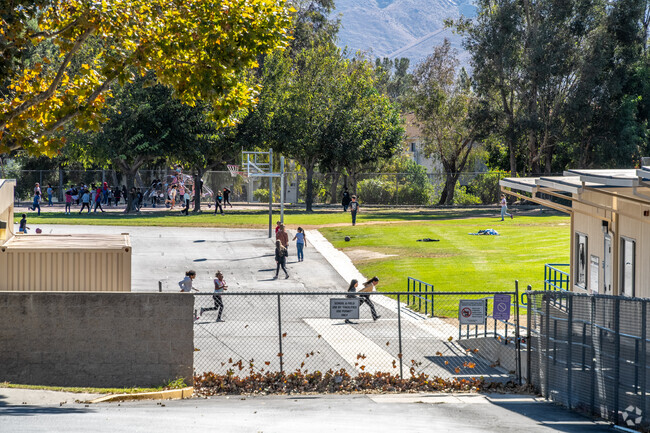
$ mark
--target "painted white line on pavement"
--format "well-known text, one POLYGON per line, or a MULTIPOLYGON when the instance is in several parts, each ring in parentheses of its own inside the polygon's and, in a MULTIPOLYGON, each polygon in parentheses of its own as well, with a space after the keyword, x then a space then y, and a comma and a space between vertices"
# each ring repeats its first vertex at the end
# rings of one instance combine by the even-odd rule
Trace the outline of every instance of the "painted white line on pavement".
MULTIPOLYGON (((315 248, 347 282, 356 279, 361 283, 366 279, 358 270, 347 255, 342 251, 336 248, 317 230, 308 230, 308 237, 315 248)), ((424 315, 408 310, 402 302, 401 307, 402 319, 417 324, 421 329, 438 338, 445 339, 458 334, 458 329, 452 325, 439 318, 425 318, 424 315)), ((388 297, 387 296, 372 296, 372 301, 397 314, 397 301, 388 297)))
POLYGON ((372 373, 386 371, 388 366, 393 365, 399 365, 398 360, 354 328, 353 326, 343 326, 338 322, 330 319, 306 318, 303 321, 313 328, 341 357, 358 371, 363 372, 372 373), (357 358, 359 354, 365 355, 364 359, 357 358), (365 365, 364 369, 360 368, 365 365))

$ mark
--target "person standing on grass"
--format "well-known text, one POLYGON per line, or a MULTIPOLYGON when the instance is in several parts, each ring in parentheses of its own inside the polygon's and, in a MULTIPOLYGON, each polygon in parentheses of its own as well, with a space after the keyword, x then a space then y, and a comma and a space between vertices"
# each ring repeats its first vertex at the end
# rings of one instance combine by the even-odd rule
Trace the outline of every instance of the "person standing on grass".
POLYGON ((214 302, 214 307, 206 308, 201 308, 199 316, 202 316, 204 312, 209 311, 218 311, 216 322, 224 322, 221 318, 222 313, 224 307, 221 294, 228 288, 221 272, 217 271, 214 282, 215 286, 213 298, 214 302))
POLYGON ((346 187, 343 192, 342 198, 342 202, 341 203, 343 207, 344 212, 346 212, 348 207, 349 207, 351 200, 349 192, 348 193, 348 188, 346 187))
POLYGON ((504 217, 509 215, 511 219, 513 219, 513 215, 512 214, 507 212, 507 201, 505 195, 502 195, 500 205, 501 203, 501 221, 504 221, 504 217))
POLYGON ((275 256, 275 260, 277 265, 276 269, 276 273, 274 279, 278 278, 280 267, 285 273, 285 279, 289 279, 289 275, 286 269, 286 264, 287 250, 282 245, 280 240, 277 240, 276 243, 275 256))
POLYGON ((232 205, 230 202, 229 197, 231 193, 231 191, 229 188, 225 187, 223 189, 223 203, 224 207, 229 204, 232 209, 232 205))
POLYGON ((48 207, 52 207, 53 205, 52 199, 53 193, 53 189, 51 185, 52 184, 48 184, 48 187, 46 191, 48 196, 48 207))
POLYGON ((306 237, 304 230, 300 227, 298 227, 297 232, 293 239, 294 240, 296 240, 296 244, 297 250, 298 261, 304 261, 304 256, 303 249, 307 246, 306 237))
POLYGON ((276 234, 276 240, 279 240, 286 251, 287 251, 286 256, 288 256, 288 248, 289 238, 284 225, 280 224, 278 232, 276 234))
MULTIPOLYGON (((372 314, 373 321, 375 321, 381 317, 381 316, 377 314, 374 304, 370 299, 370 295, 359 295, 360 302, 360 306, 365 303, 369 306, 372 314)), ((363 284, 363 288, 359 292, 372 292, 376 290, 375 288, 380 280, 375 276, 363 284)))
POLYGON ((69 215, 70 215, 71 208, 72 202, 72 191, 73 190, 69 189, 65 192, 65 209, 64 214, 69 215))
POLYGON ((79 212, 80 215, 86 207, 88 208, 88 212, 89 214, 91 210, 90 207, 90 192, 86 189, 85 188, 82 192, 81 199, 82 206, 79 212))
POLYGON ((357 213, 359 209, 359 202, 358 204, 356 195, 352 195, 351 197, 350 208, 352 219, 352 225, 354 226, 356 225, 356 221, 357 213))

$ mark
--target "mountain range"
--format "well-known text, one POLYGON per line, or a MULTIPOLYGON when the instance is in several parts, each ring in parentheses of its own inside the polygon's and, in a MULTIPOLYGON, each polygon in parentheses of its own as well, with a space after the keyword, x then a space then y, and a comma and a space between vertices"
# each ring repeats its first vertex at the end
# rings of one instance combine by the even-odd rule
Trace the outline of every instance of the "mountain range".
POLYGON ((406 57, 410 59, 412 67, 432 52, 434 47, 441 44, 445 38, 449 39, 453 47, 459 51, 459 61, 466 66, 469 60, 468 54, 463 50, 460 36, 444 26, 444 20, 448 18, 475 17, 476 9, 470 0, 337 0, 335 14, 341 19, 341 28, 339 32, 339 45, 354 52, 361 51, 375 57, 401 58, 406 57))

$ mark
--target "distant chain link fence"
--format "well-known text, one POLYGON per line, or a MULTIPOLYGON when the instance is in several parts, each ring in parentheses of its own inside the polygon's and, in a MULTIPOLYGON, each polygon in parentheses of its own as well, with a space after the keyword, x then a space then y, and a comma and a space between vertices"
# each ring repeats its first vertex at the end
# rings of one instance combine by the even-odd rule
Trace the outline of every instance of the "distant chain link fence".
POLYGON ((528 341, 528 380, 538 388, 544 396, 565 406, 598 416, 625 427, 647 431, 650 426, 648 415, 650 408, 650 389, 648 357, 649 342, 648 309, 649 300, 553 291, 549 292, 528 292, 528 341))
MULTIPOLYGON (((378 205, 430 205, 438 202, 445 180, 445 173, 359 173, 353 176, 345 176, 341 173, 315 173, 313 177, 313 204, 340 204, 345 184, 351 193, 358 195, 361 204, 378 205)), ((63 168, 56 170, 21 170, 6 168, 2 176, 17 179, 16 194, 18 200, 28 201, 32 199, 34 184, 39 182, 43 190, 52 185, 54 201, 62 202, 64 191, 71 185, 107 183, 112 186, 125 184, 125 179, 119 172, 112 170, 72 170, 63 168)), ((232 192, 231 201, 250 203, 268 203, 269 193, 269 179, 234 176, 228 171, 207 171, 201 175, 205 187, 213 192, 228 187, 232 192)), ((504 172, 468 172, 460 175, 455 194, 455 204, 462 205, 494 204, 499 201, 499 180, 509 175, 504 172)), ((307 191, 306 175, 302 172, 287 172, 285 183, 287 203, 297 204, 305 202, 307 191)), ((159 169, 155 170, 139 170, 134 185, 145 192, 155 179, 164 181, 172 170, 159 169)), ((280 183, 276 178, 272 186, 274 201, 278 202, 280 198, 280 183)), ((208 195, 202 199, 206 204, 214 200, 214 196, 208 195)))
MULTIPOLYGON (((407 297, 405 293, 371 293, 349 297, 347 292, 327 293, 254 293, 232 293, 224 292, 219 299, 208 293, 195 295, 195 309, 198 317, 195 322, 195 375, 208 372, 246 376, 251 369, 257 372, 309 372, 345 369, 349 373, 390 373, 404 376, 424 373, 432 377, 457 378, 483 377, 487 380, 501 381, 512 380, 511 374, 473 346, 473 336, 464 335, 459 341, 458 317, 427 317, 414 311, 405 304, 407 297), (373 304, 377 321, 368 302, 362 302, 359 308, 360 319, 352 318, 348 324, 344 319, 330 319, 330 301, 335 300, 350 300, 367 299, 373 304)), ((433 296, 448 312, 454 309, 448 302, 458 304, 458 294, 424 293, 423 296, 433 296)), ((473 300, 486 295, 478 293, 466 295, 473 300)), ((504 326, 500 323, 499 327, 503 335, 504 326)))

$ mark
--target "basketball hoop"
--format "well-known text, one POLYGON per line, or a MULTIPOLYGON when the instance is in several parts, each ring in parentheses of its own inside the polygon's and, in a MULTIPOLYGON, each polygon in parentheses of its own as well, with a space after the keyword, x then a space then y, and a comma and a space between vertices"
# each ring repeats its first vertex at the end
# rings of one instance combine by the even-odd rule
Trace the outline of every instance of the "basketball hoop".
POLYGON ((245 173, 241 171, 238 171, 239 167, 238 165, 227 165, 227 167, 232 177, 235 178, 238 176, 246 177, 245 173))

